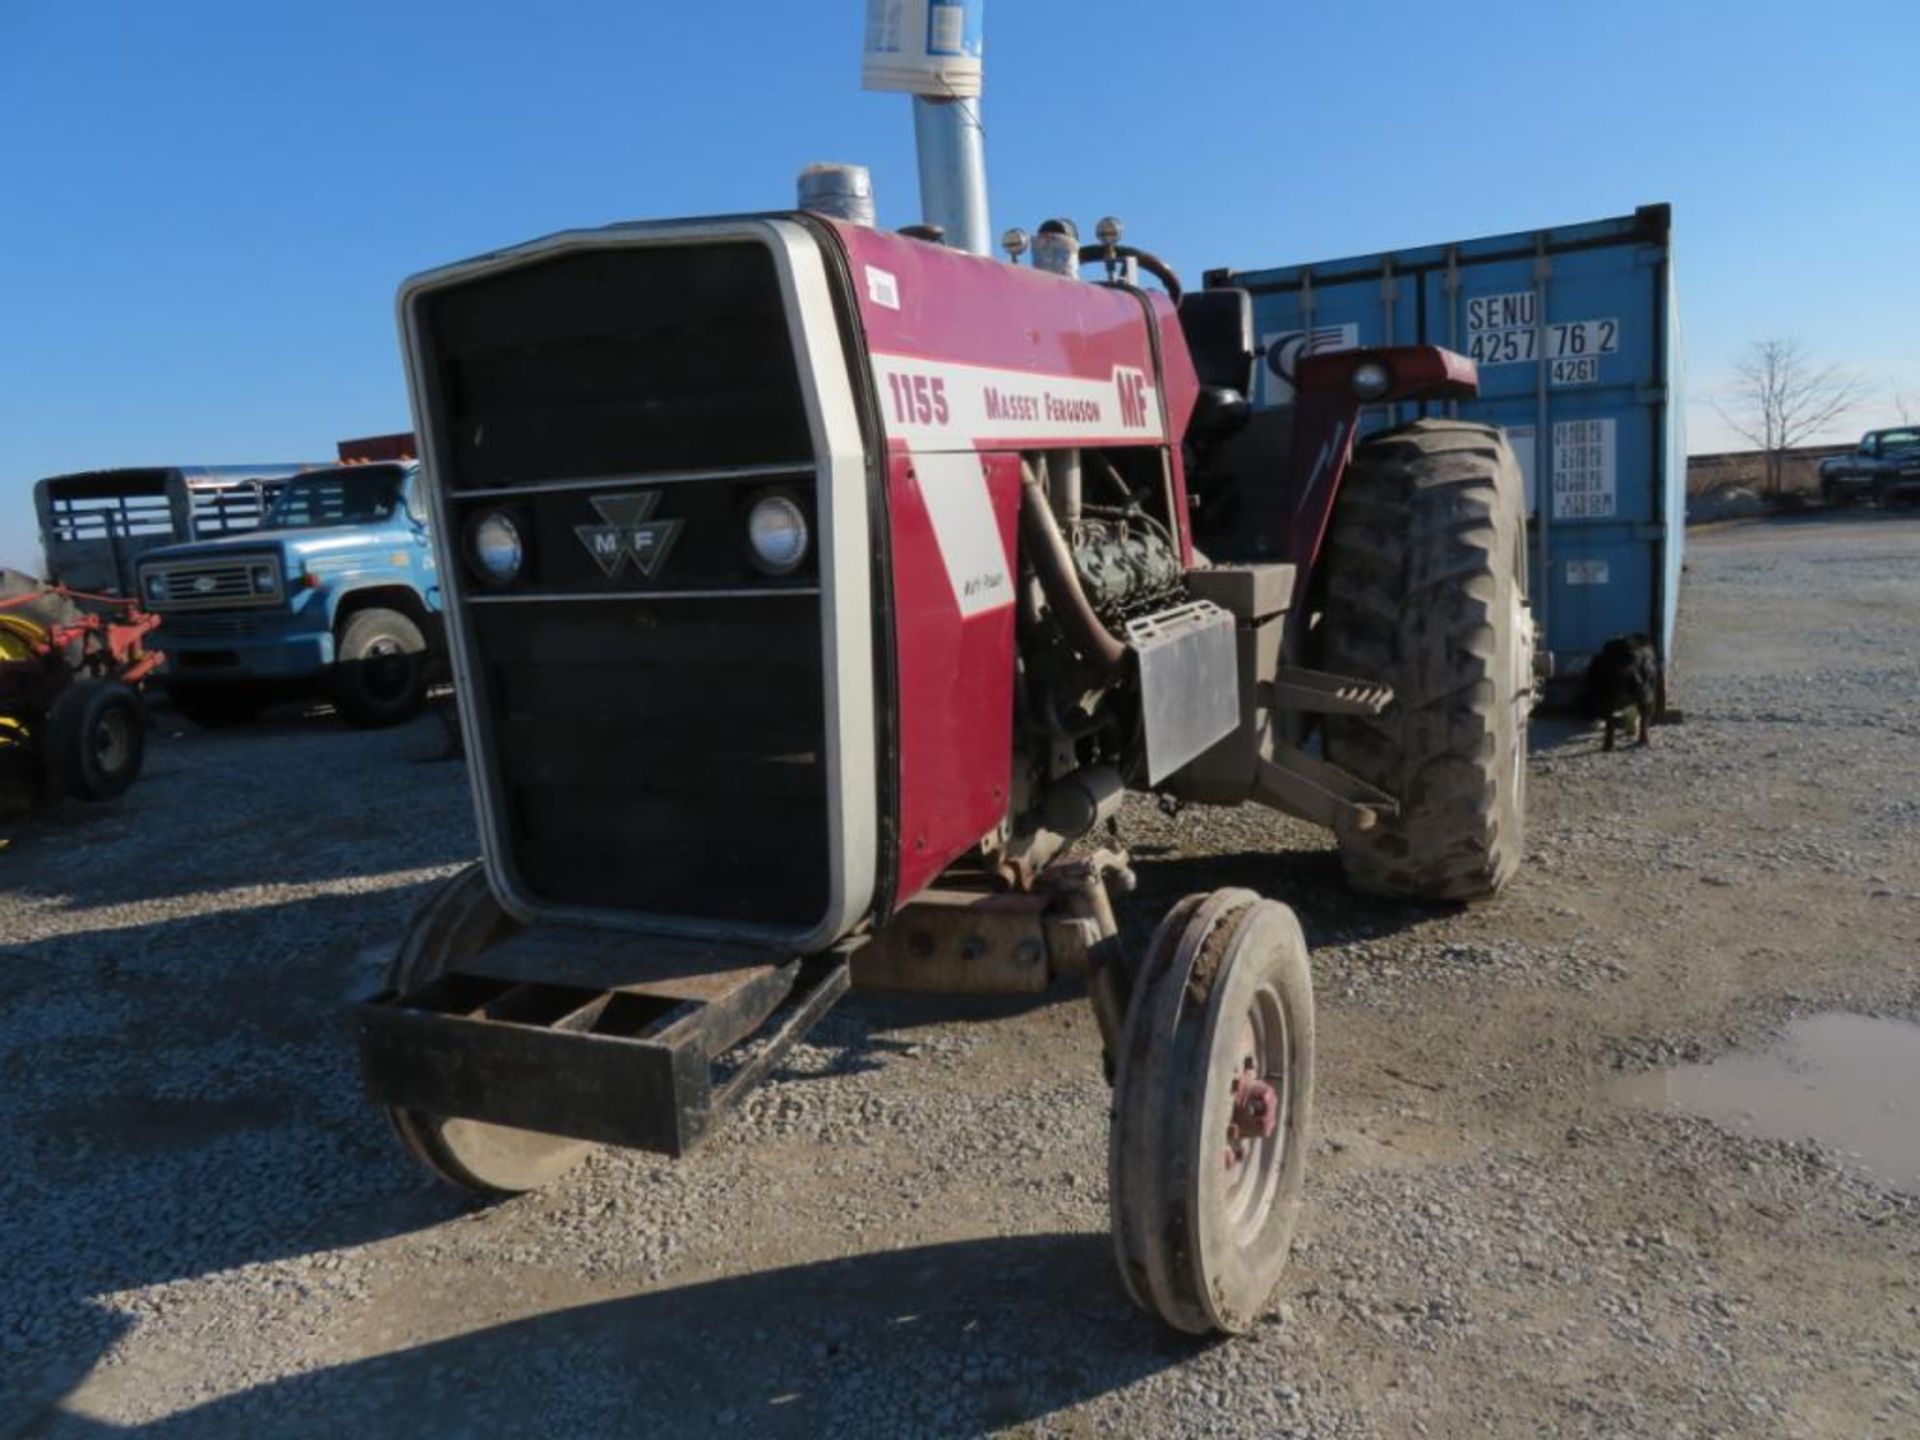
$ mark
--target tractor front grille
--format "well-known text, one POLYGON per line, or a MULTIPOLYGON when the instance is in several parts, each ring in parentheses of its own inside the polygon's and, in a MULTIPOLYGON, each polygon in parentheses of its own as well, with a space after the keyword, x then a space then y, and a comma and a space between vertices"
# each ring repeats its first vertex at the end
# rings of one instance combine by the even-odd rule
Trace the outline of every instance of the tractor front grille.
POLYGON ((474 639, 485 660, 498 774, 520 879, 536 896, 552 902, 797 927, 817 920, 828 899, 825 830, 827 792, 817 596, 783 595, 745 599, 541 603, 476 607, 474 639))
POLYGON ((776 580, 752 568, 745 545, 744 512, 761 492, 776 487, 812 511, 817 469, 787 314, 770 252, 753 242, 593 249, 492 271, 422 294, 412 315, 444 517, 443 564, 454 568, 464 677, 482 717, 477 737, 488 823, 518 890, 537 907, 633 912, 674 922, 809 931, 831 907, 829 783, 821 579, 811 567, 776 580), (512 584, 488 588, 464 559, 465 528, 494 510, 506 510, 525 541, 525 564, 512 584), (629 553, 592 551, 597 526, 670 523, 671 545, 650 570, 629 553))

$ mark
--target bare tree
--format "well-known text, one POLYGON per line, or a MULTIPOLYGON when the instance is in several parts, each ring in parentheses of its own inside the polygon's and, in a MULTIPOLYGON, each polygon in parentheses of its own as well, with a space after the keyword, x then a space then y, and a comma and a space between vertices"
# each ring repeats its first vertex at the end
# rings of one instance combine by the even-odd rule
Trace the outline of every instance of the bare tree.
POLYGON ((1735 369, 1735 380, 1714 406, 1733 429, 1764 453, 1767 490, 1778 496, 1782 488, 1786 453, 1802 442, 1827 429, 1862 403, 1867 389, 1861 380, 1837 365, 1816 366, 1796 338, 1767 338, 1754 343, 1735 369))
POLYGON ((1896 386, 1890 388, 1889 395, 1891 406, 1896 419, 1901 425, 1912 425, 1920 422, 1920 398, 1916 398, 1914 393, 1896 386))

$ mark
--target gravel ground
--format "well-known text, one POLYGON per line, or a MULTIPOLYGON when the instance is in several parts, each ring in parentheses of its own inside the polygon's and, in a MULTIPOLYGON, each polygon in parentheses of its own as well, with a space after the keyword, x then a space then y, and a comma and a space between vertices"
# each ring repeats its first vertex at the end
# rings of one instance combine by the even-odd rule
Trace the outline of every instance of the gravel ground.
POLYGON ((1345 892, 1322 835, 1264 813, 1130 807, 1123 824, 1143 881, 1122 919, 1137 937, 1184 891, 1248 883, 1295 904, 1316 948, 1322 1099, 1306 1221, 1273 1311, 1252 1336, 1224 1345, 1177 1340, 1128 1310, 1111 1271, 1105 1199, 1105 1094, 1090 1011, 1071 994, 1028 1005, 849 999, 705 1151, 678 1164, 607 1151, 548 1192, 484 1209, 419 1180, 357 1092, 345 1002, 375 987, 378 952, 426 889, 475 850, 463 779, 433 723, 361 735, 309 716, 218 735, 163 721, 144 781, 121 803, 15 826, 0 857, 0 1236, 0 1436, 587 1434, 1298 1436, 1920 1435, 1920 1200, 1817 1144, 1753 1139, 1623 1099, 1622 1075, 1762 1044, 1791 1016, 1828 1010, 1920 1019, 1920 519, 1865 517, 1722 527, 1693 537, 1676 698, 1689 717, 1644 748, 1602 755, 1591 734, 1543 723, 1535 743, 1530 864, 1501 902, 1457 914, 1359 902, 1345 892))

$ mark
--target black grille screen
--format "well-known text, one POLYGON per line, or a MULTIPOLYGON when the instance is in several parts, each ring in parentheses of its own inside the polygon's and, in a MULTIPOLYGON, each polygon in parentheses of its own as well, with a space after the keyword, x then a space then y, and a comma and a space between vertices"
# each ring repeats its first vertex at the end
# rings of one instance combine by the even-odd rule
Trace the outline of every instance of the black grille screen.
POLYGON ((489 681, 499 778, 516 865, 533 895, 549 902, 804 927, 821 918, 828 896, 823 698, 817 597, 786 595, 766 598, 540 602, 473 607, 472 622, 489 681))
POLYGON ((421 319, 432 340, 443 433, 443 480, 452 490, 505 487, 543 480, 812 460, 809 432, 771 253, 755 243, 712 244, 598 250, 540 262, 426 296, 421 319))
POLYGON ((481 277, 424 297, 416 317, 425 348, 434 443, 457 532, 468 514, 505 504, 527 539, 527 568, 517 584, 463 601, 469 674, 488 719, 487 755, 496 825, 521 883, 535 902, 808 930, 826 914, 830 890, 825 702, 818 574, 809 567, 776 581, 745 564, 744 509, 767 482, 728 476, 648 483, 659 472, 774 466, 789 472, 772 482, 812 514, 814 457, 785 308, 770 254, 757 244, 715 243, 583 252, 481 277), (678 538, 652 573, 626 562, 602 571, 577 532, 608 499, 652 491, 653 516, 679 522, 678 538), (584 479, 608 482, 584 488, 534 489, 507 502, 466 497, 462 492, 584 479))

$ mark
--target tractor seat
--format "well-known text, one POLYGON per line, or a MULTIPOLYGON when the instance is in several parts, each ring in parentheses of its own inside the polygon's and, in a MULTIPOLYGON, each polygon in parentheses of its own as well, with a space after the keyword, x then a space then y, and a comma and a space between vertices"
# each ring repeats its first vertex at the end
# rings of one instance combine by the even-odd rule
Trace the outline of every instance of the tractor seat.
POLYGON ((1250 397, 1254 378, 1255 344, 1252 300, 1249 292, 1234 287, 1187 292, 1179 302, 1178 311, 1183 333, 1201 386, 1194 413, 1193 427, 1201 433, 1218 435, 1243 426, 1251 412, 1250 397))
POLYGON ((1207 435, 1220 435, 1238 429, 1245 424, 1251 413, 1251 406, 1246 396, 1239 391, 1219 386, 1202 386, 1197 395, 1191 425, 1196 432, 1207 435))

